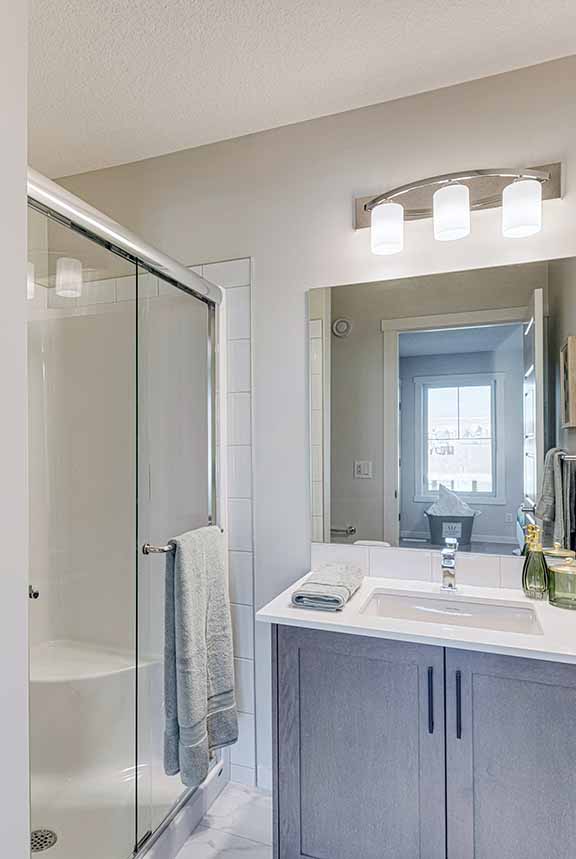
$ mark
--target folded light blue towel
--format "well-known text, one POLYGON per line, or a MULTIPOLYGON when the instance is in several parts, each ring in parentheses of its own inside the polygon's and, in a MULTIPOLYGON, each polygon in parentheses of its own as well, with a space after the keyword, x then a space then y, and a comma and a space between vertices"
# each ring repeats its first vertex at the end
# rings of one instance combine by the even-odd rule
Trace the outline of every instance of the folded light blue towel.
POLYGON ((313 572, 292 594, 291 601, 294 606, 326 611, 338 611, 343 609, 346 604, 356 592, 362 583, 363 575, 360 569, 350 565, 342 564, 328 564, 313 572))
POLYGON ((224 540, 218 527, 208 527, 185 533, 174 540, 175 550, 167 555, 165 591, 165 644, 164 667, 165 710, 164 761, 165 771, 169 776, 180 772, 182 783, 192 787, 199 785, 208 775, 211 751, 234 743, 238 737, 230 608, 226 573, 224 540))

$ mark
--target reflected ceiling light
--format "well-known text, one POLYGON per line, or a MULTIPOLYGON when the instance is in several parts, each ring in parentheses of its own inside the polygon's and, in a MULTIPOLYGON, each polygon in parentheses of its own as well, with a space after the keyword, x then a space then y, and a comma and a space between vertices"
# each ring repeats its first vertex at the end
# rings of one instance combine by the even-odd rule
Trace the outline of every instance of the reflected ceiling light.
POLYGON ((372 198, 361 198, 356 201, 356 229, 371 226, 371 249, 374 254, 385 255, 397 253, 404 249, 404 221, 433 218, 435 240, 443 241, 457 240, 471 234, 471 211, 503 206, 502 230, 505 237, 520 238, 532 235, 542 228, 542 211, 543 185, 549 183, 545 199, 555 199, 561 197, 561 165, 558 163, 535 169, 496 168, 492 169, 479 169, 430 177, 398 187, 372 198))
POLYGON ((433 213, 434 235, 435 239, 441 241, 457 240, 468 236, 470 232, 470 193, 468 187, 459 183, 451 183, 435 191, 433 198, 433 213))
POLYGON ((35 295, 35 267, 32 262, 28 261, 27 268, 27 300, 33 300, 35 295))
POLYGON ((382 255, 388 255, 397 253, 402 251, 404 244, 404 210, 402 205, 392 202, 387 202, 377 207, 372 211, 371 220, 371 246, 373 254, 382 255))
POLYGON ((55 291, 58 296, 68 298, 77 298, 81 296, 82 290, 82 264, 80 260, 66 257, 62 257, 57 260, 56 279, 56 284, 55 291))
POLYGON ((502 231, 505 238, 523 238, 534 234, 540 231, 542 227, 542 183, 534 179, 522 179, 509 184, 503 192, 502 231))

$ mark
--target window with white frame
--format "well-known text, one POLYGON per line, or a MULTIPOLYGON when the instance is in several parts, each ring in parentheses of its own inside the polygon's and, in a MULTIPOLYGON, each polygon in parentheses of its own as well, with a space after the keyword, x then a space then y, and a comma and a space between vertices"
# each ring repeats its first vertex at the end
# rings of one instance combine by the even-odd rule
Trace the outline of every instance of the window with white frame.
POLYGON ((461 376, 422 377, 415 379, 417 424, 416 429, 416 496, 425 499, 433 497, 441 484, 459 494, 479 500, 498 500, 503 493, 503 439, 498 438, 503 431, 502 416, 503 382, 502 373, 461 376))

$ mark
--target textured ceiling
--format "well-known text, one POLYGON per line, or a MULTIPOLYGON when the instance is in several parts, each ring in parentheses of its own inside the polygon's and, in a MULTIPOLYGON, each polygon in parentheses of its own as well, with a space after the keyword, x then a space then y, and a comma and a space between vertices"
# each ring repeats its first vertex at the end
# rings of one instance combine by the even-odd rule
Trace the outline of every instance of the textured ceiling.
POLYGON ((576 53, 576 3, 572 0, 546 0, 545 4, 516 0, 177 0, 31 0, 30 55, 30 164, 54 177, 131 161, 372 104, 576 53))

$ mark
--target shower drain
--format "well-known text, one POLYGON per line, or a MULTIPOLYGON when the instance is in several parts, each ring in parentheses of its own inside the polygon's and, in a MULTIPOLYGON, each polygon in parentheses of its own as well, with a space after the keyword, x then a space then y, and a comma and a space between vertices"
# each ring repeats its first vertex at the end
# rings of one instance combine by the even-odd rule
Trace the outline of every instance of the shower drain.
POLYGON ((54 846, 58 841, 56 833, 48 829, 38 829, 31 832, 31 852, 40 852, 48 849, 54 846))

